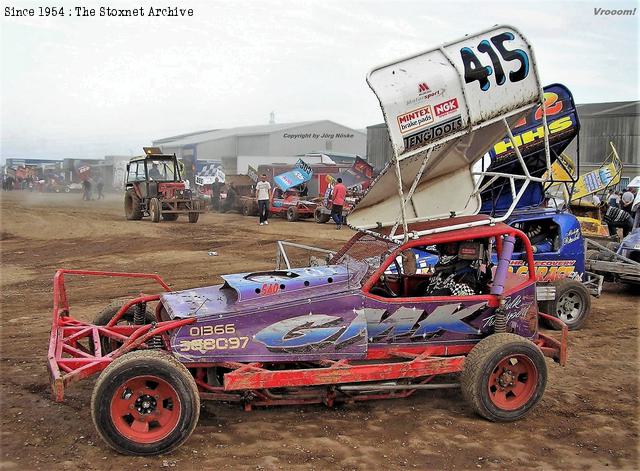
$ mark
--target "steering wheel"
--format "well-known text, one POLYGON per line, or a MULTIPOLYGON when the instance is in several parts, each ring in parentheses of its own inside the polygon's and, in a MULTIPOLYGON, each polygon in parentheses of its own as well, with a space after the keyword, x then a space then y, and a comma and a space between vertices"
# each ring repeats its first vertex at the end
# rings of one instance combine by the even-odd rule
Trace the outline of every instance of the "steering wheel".
POLYGON ((382 285, 377 285, 372 288, 372 292, 375 290, 387 296, 392 297, 398 297, 400 293, 396 293, 390 286, 388 282, 391 279, 397 279, 400 283, 400 292, 402 292, 402 284, 403 280, 402 275, 402 269, 396 258, 394 262, 396 269, 397 274, 381 274, 380 279, 382 285))

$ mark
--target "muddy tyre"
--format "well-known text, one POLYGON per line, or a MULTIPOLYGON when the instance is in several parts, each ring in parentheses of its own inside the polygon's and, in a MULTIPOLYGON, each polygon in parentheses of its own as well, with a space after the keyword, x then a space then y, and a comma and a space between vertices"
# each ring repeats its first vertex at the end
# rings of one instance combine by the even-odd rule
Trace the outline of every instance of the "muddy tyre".
MULTIPOLYGON (((555 282, 556 290, 556 299, 549 302, 549 314, 563 321, 567 326, 569 330, 578 330, 584 325, 590 313, 591 301, 591 295, 584 285, 580 282, 575 280, 564 279, 555 282)), ((548 325, 553 329, 558 329, 558 326, 548 325)))
POLYGON ((189 223, 196 224, 199 218, 199 213, 197 212, 189 212, 188 215, 188 219, 189 223))
POLYGON ((530 412, 542 397, 546 386, 547 376, 547 368, 543 354, 535 344, 517 335, 509 333, 498 333, 485 338, 474 347, 466 358, 461 376, 461 387, 464 398, 480 416, 495 422, 508 422, 518 420, 530 412))
POLYGON ((175 213, 162 213, 162 219, 165 221, 170 221, 168 222, 176 221, 178 218, 179 214, 175 213))
MULTIPOLYGON (((93 321, 93 325, 106 326, 108 323, 123 306, 128 301, 118 300, 111 303, 96 315, 93 321)), ((112 339, 103 338, 100 339, 102 352, 103 356, 110 352, 115 350, 120 347, 122 343, 112 339)), ((134 320, 135 306, 131 306, 123 315, 115 325, 134 325, 134 320)), ((147 304, 144 317, 144 324, 149 324, 156 321, 156 317, 154 312, 147 304)))
POLYGON ((98 433, 107 444, 120 453, 131 455, 154 455, 168 452, 176 448, 189 438, 199 419, 200 401, 196 384, 187 368, 167 353, 157 350, 147 350, 130 352, 115 360, 102 372, 95 385, 91 401, 92 418, 98 433))
POLYGON ((286 215, 286 219, 290 222, 295 222, 299 220, 299 215, 298 208, 294 206, 290 206, 287 210, 286 215))
POLYGON ((314 218, 315 222, 319 224, 323 224, 329 221, 331 215, 323 213, 321 209, 320 208, 316 208, 314 212, 314 218))
POLYGON ((124 205, 125 215, 127 220, 139 220, 143 217, 140 200, 133 190, 130 189, 126 191, 124 199, 124 205))
POLYGON ((161 218, 161 203, 156 197, 150 199, 149 206, 149 212, 150 220, 155 223, 159 222, 161 218))
POLYGON ((245 201, 242 206, 242 214, 245 216, 257 216, 258 212, 257 204, 253 201, 245 201))

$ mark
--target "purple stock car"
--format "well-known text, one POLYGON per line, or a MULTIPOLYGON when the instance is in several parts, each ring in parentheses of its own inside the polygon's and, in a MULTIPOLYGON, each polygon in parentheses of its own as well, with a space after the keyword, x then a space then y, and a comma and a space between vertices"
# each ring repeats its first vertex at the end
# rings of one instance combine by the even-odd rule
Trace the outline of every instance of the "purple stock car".
POLYGON ((201 399, 237 402, 247 409, 264 405, 351 402, 374 399, 406 397, 421 389, 459 387, 472 410, 491 421, 514 421, 526 415, 541 399, 547 382, 546 356, 563 365, 566 359, 567 327, 559 320, 537 311, 534 263, 531 245, 524 233, 504 223, 533 178, 527 168, 508 174, 476 169, 493 144, 537 106, 543 111, 543 130, 547 128, 543 98, 531 46, 518 30, 508 26, 498 26, 370 71, 366 80, 381 104, 395 156, 379 174, 349 216, 349 225, 358 231, 342 249, 310 267, 294 268, 285 253, 286 269, 225 275, 223 284, 172 292, 158 275, 60 270, 55 274, 53 320, 48 359, 54 399, 62 401, 66 386, 100 372, 91 400, 93 423, 107 444, 123 454, 145 455, 169 452, 187 440, 198 422, 201 399), (71 317, 64 279, 70 275, 146 278, 155 280, 165 291, 109 306, 90 323, 71 317), (481 216, 481 192, 501 177, 514 198, 512 206, 501 217, 481 216), (528 277, 508 272, 516 241, 521 246, 528 277), (437 264, 426 272, 417 269, 415 253, 437 253, 437 264), (562 328, 559 340, 538 332, 539 317, 562 328))

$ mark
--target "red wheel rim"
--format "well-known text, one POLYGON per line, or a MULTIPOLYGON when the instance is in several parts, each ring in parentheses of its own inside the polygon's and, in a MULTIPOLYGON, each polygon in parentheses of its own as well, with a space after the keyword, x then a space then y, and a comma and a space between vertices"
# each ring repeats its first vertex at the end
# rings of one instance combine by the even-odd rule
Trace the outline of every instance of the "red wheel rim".
POLYGON ((165 380, 156 376, 138 376, 128 380, 118 387, 111 400, 110 411, 112 422, 119 433, 130 440, 140 443, 154 443, 168 436, 176 427, 181 416, 181 404, 177 393, 173 387, 165 380))
POLYGON ((499 361, 490 375, 488 385, 489 397, 494 405, 503 410, 516 410, 528 403, 535 393, 538 382, 538 371, 535 365, 530 358, 525 355, 518 354, 508 356, 499 361))

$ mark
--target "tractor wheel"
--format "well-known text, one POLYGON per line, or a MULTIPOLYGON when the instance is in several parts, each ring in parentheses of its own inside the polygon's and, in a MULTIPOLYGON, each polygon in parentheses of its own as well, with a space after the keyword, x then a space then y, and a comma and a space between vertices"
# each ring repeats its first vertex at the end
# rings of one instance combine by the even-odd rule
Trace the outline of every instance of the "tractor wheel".
POLYGON ((192 376, 185 366, 167 353, 156 350, 142 350, 128 353, 115 360, 102 372, 95 385, 91 401, 92 417, 96 429, 105 442, 119 453, 134 455, 155 455, 168 452, 177 447, 189 438, 198 421, 200 409, 200 400, 196 384, 192 376))
MULTIPOLYGON (((577 330, 581 328, 586 321, 590 312, 591 298, 590 293, 582 283, 576 280, 563 279, 554 283, 556 287, 556 299, 549 302, 550 308, 549 314, 562 320, 567 326, 569 330, 577 330)), ((552 325, 551 328, 559 329, 552 325)))
POLYGON ((319 224, 323 224, 329 221, 331 215, 323 213, 321 209, 320 208, 316 208, 314 212, 314 216, 315 222, 319 224))
POLYGON ((189 212, 188 215, 188 219, 189 223, 197 223, 197 222, 199 218, 199 213, 197 212, 189 212))
MULTIPOLYGON (((99 326, 106 326, 108 323, 124 305, 128 301, 118 300, 111 303, 95 316, 92 324, 99 326)), ((123 344, 113 339, 103 338, 101 340, 101 348, 103 356, 115 350, 123 344)), ((116 324, 117 325, 134 325, 134 320, 135 306, 132 306, 126 311, 116 324)), ((153 310, 148 305, 145 312, 145 317, 144 324, 149 324, 156 321, 157 319, 153 310)), ((93 343, 89 344, 93 354, 93 343)))
POLYGON ((289 222, 293 222, 298 221, 299 217, 298 209, 294 206, 290 206, 287 210, 286 213, 286 217, 289 222))
POLYGON ((515 334, 507 333, 498 333, 485 338, 474 347, 466 358, 460 380, 463 396, 478 414, 487 419, 496 422, 506 422, 518 420, 526 415, 542 397, 546 386, 547 376, 547 368, 543 354, 535 344, 515 334))
POLYGON ((166 221, 176 221, 178 218, 179 214, 175 213, 162 213, 162 219, 166 221))
POLYGON ((150 199, 149 206, 149 212, 150 218, 152 222, 157 223, 160 221, 161 215, 161 205, 160 201, 156 198, 155 197, 150 199))
POLYGON ((127 220, 139 220, 143 217, 140 200, 132 188, 125 192, 124 203, 125 215, 127 220))

